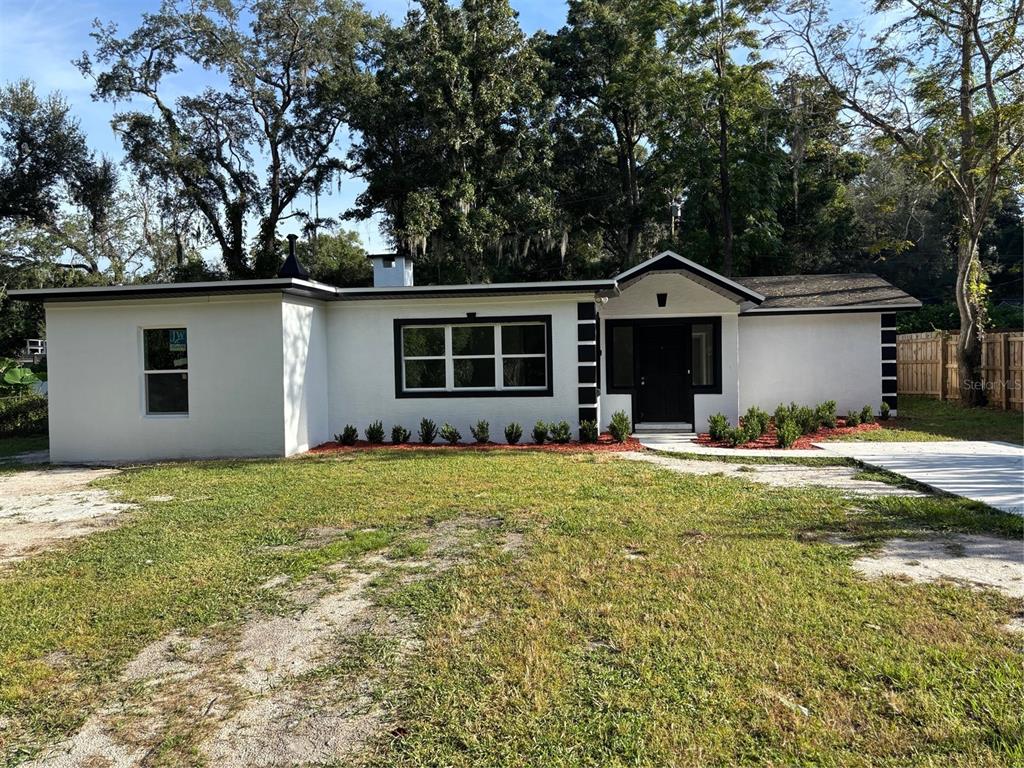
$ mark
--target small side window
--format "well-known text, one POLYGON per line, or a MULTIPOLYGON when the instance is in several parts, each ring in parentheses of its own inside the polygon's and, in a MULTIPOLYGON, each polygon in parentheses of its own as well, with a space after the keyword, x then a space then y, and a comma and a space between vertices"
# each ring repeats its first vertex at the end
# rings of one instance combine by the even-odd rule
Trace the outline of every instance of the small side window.
POLYGON ((187 328, 164 328, 160 329, 143 329, 143 344, 146 414, 189 414, 188 391, 188 351, 187 328))
POLYGON ((714 386, 716 366, 715 361, 715 325, 708 323, 695 323, 691 326, 692 374, 692 385, 697 386, 714 386))
POLYGON ((611 343, 612 358, 611 371, 611 387, 616 388, 631 388, 634 384, 634 330, 632 325, 616 325, 611 327, 611 343))

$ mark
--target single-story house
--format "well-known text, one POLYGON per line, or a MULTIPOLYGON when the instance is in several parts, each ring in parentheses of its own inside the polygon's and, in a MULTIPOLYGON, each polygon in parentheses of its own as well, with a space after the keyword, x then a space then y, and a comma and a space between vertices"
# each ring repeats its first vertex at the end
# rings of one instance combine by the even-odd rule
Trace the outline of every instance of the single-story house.
POLYGON ((780 402, 810 404, 836 399, 840 411, 886 402, 896 411, 895 312, 921 306, 917 300, 872 274, 728 278, 672 252, 664 252, 610 279, 465 285, 414 285, 412 261, 396 255, 373 256, 374 287, 340 288, 311 280, 291 253, 276 279, 10 291, 13 298, 45 303, 48 350, 50 447, 52 462, 75 462, 194 457, 292 455, 329 440, 348 423, 363 429, 375 419, 416 430, 421 417, 454 424, 464 436, 478 419, 489 420, 494 438, 513 420, 528 434, 534 421, 595 420, 603 427, 614 411, 625 410, 637 429, 704 430, 709 415, 720 411, 732 420, 753 404, 770 411, 780 402))

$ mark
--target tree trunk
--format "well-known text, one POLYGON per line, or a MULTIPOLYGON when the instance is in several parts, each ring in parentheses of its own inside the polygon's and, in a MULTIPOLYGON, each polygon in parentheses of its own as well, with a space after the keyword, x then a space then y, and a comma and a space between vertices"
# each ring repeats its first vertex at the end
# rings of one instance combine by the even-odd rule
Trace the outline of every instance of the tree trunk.
POLYGON ((733 244, 733 225, 731 207, 731 182, 729 168, 729 152, 728 139, 729 123, 724 88, 720 74, 719 78, 718 111, 719 133, 718 139, 719 151, 718 156, 720 183, 720 213, 722 232, 722 270, 724 275, 731 277, 734 271, 733 244))
POLYGON ((956 300, 960 317, 960 332, 957 348, 959 388, 962 405, 984 405, 987 400, 983 385, 981 371, 982 340, 985 320, 978 251, 981 226, 980 222, 988 212, 978 205, 976 172, 978 164, 972 93, 974 81, 972 69, 973 33, 978 19, 970 18, 967 10, 962 19, 959 113, 960 118, 959 203, 960 214, 957 261, 956 300))
POLYGON ((272 211, 262 222, 253 268, 254 275, 259 278, 276 277, 281 264, 276 236, 277 215, 272 211))
POLYGON ((960 317, 960 332, 957 347, 958 379, 961 404, 976 406, 986 405, 987 395, 983 386, 981 369, 984 309, 980 283, 980 267, 977 248, 978 238, 968 232, 960 235, 958 246, 958 265, 956 285, 956 299, 960 317))

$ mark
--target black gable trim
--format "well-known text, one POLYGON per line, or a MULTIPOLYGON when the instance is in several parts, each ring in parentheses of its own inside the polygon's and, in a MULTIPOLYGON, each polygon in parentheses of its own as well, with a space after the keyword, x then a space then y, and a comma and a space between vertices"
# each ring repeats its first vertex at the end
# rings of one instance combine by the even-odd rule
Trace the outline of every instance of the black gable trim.
POLYGON ((760 304, 762 300, 755 292, 745 288, 741 290, 713 274, 707 274, 694 269, 684 262, 670 255, 665 255, 660 258, 627 276, 623 282, 627 286, 650 272, 675 272, 682 271, 713 284, 735 296, 760 304))

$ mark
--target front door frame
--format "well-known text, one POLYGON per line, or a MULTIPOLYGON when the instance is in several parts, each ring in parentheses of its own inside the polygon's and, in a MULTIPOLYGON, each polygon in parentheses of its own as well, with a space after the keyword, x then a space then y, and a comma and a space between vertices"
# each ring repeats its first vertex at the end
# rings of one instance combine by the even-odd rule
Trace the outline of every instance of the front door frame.
MULTIPOLYGON (((638 420, 639 360, 640 345, 638 341, 637 329, 654 326, 677 325, 692 328, 692 324, 709 323, 713 326, 714 357, 713 374, 713 383, 709 385, 690 385, 690 411, 695 419, 695 396, 701 394, 722 394, 722 315, 713 316, 669 316, 654 318, 608 318, 604 320, 603 348, 605 372, 606 394, 627 394, 631 396, 632 420, 634 427, 638 420), (631 386, 617 386, 613 375, 614 339, 616 327, 631 327, 633 331, 633 373, 631 386)), ((688 367, 692 370, 692 361, 687 361, 688 367)))

